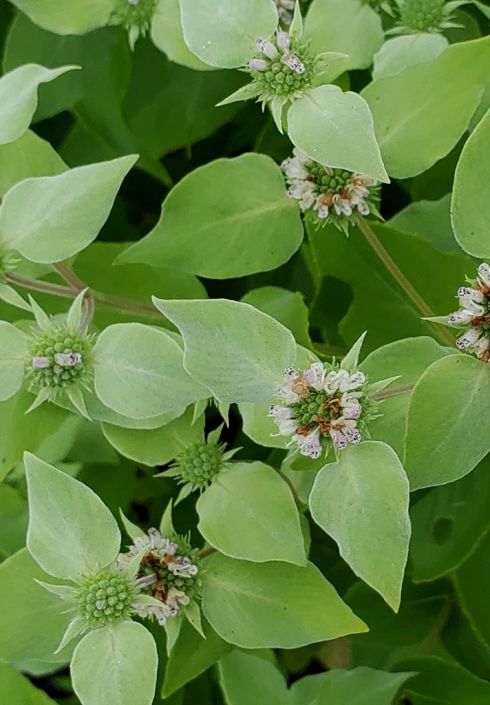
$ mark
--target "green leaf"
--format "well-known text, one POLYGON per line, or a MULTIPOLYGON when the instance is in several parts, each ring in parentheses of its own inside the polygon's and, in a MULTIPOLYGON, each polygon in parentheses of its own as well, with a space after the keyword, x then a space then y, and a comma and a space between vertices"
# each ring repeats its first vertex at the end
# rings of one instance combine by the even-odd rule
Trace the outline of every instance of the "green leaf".
POLYGON ((358 94, 351 92, 344 93, 337 85, 324 85, 313 89, 293 103, 288 113, 288 133, 293 143, 310 157, 323 165, 362 173, 384 182, 389 181, 375 136, 373 121, 369 107, 365 100, 358 94))
POLYGON ((283 479, 270 467, 260 462, 250 463, 235 463, 232 467, 220 473, 213 483, 200 497, 196 506, 199 517, 198 529, 207 542, 226 555, 256 562, 281 561, 302 565, 307 564, 298 511, 291 491, 283 479))
POLYGON ((255 46, 256 39, 270 37, 277 28, 278 20, 277 11, 273 0, 221 0, 211 3, 207 0, 180 0, 180 5, 184 38, 191 51, 204 62, 212 66, 227 68, 235 68, 244 64, 258 52, 255 46))
POLYGON ((9 399, 22 387, 28 350, 28 341, 24 333, 10 323, 4 321, 0 321, 0 401, 4 401, 9 399))
POLYGON ((76 647, 71 664, 72 687, 83 705, 106 705, 111 701, 120 705, 151 705, 155 690, 158 658, 155 642, 149 631, 139 623, 125 621, 112 626, 89 632, 76 647))
POLYGON ((35 580, 50 582, 52 578, 43 571, 24 548, 8 558, 0 564, 0 599, 5 608, 0 611, 0 659, 11 663, 20 669, 32 672, 40 662, 51 662, 51 665, 45 664, 45 670, 52 670, 56 665, 67 661, 67 652, 54 656, 54 652, 70 620, 70 616, 65 613, 59 598, 41 587, 35 580))
MULTIPOLYGON (((483 643, 488 651, 490 648, 490 616, 488 612, 486 600, 481 598, 489 593, 490 585, 490 570, 488 564, 488 559, 490 548, 490 531, 485 536, 465 563, 456 570, 453 577, 456 589, 463 611, 469 620, 473 631, 483 643)), ((474 505, 466 506, 466 513, 468 520, 474 511, 474 505)), ((487 475, 487 487, 488 485, 488 473, 487 475)))
POLYGON ((210 396, 208 390, 190 377, 184 369, 182 349, 173 337, 163 330, 137 323, 115 324, 106 328, 98 338, 93 351, 93 361, 95 372, 95 391, 101 402, 118 413, 137 419, 143 419, 170 412, 180 415, 188 404, 210 396))
POLYGON ((490 368, 478 359, 465 355, 452 355, 433 363, 419 380, 412 394, 408 412, 405 443, 405 459, 404 464, 412 490, 453 482, 470 472, 490 450, 490 418, 488 414, 488 400, 490 393, 490 368))
POLYGON ((56 577, 76 580, 85 574, 91 573, 112 563, 119 552, 121 536, 116 521, 109 510, 95 493, 87 486, 32 455, 26 452, 24 461, 28 486, 30 518, 27 540, 27 546, 31 554, 46 572, 56 577))
POLYGON ((401 178, 412 177, 426 170, 451 151, 468 127, 471 118, 480 101, 490 68, 490 37, 477 40, 453 44, 431 63, 414 65, 395 75, 377 80, 367 86, 362 93, 372 110, 376 134, 388 172, 392 177, 401 178), (454 100, 456 94, 459 100, 454 100))
POLYGON ((35 23, 47 30, 60 34, 83 34, 106 24, 114 6, 113 0, 70 0, 69 6, 60 11, 60 0, 54 0, 15 0, 11 0, 13 4, 32 19, 35 23))
POLYGON ((410 550, 412 569, 412 580, 419 582, 432 581, 454 570, 467 559, 490 526, 488 511, 490 500, 490 487, 488 481, 488 474, 490 467, 490 457, 486 457, 472 473, 457 481, 434 489, 417 501, 411 512, 413 532, 410 550))
POLYGON ((398 613, 394 613, 376 592, 359 581, 350 588, 345 597, 349 605, 369 626, 369 634, 351 635, 351 663, 356 666, 361 665, 384 670, 392 670, 393 664, 403 657, 419 654, 425 645, 438 630, 438 625, 447 619, 450 600, 445 592, 446 585, 436 585, 434 589, 410 587, 405 594, 398 613))
POLYGON ((346 69, 365 69, 370 67, 374 55, 383 42, 383 30, 380 17, 372 8, 365 4, 360 5, 359 0, 314 0, 311 4, 305 21, 304 41, 309 41, 312 52, 316 54, 328 51, 340 52, 348 55, 348 59, 346 69))
POLYGON ((422 63, 430 63, 440 55, 448 46, 448 41, 442 34, 434 33, 418 33, 395 37, 387 40, 381 47, 374 58, 373 80, 379 79, 398 74, 409 66, 422 63))
POLYGON ((227 705, 275 705, 288 705, 292 700, 284 678, 276 666, 263 658, 249 653, 244 653, 236 649, 220 660, 219 665, 220 682, 226 701, 227 705))
POLYGON ((364 667, 359 667, 349 671, 333 669, 326 674, 325 679, 317 698, 311 705, 361 705, 391 705, 394 701, 395 696, 407 679, 411 677, 412 673, 388 673, 364 667))
POLYGON ((463 148, 454 176, 454 187, 451 204, 451 217, 454 233, 459 244, 467 253, 480 258, 490 258, 490 238, 488 228, 488 224, 490 216, 490 207, 483 186, 490 177, 490 165, 488 157, 490 153, 490 109, 472 133, 463 148))
POLYGON ((10 143, 15 141, 23 135, 29 127, 37 106, 37 91, 40 84, 50 82, 68 71, 79 68, 75 66, 65 66, 51 70, 37 64, 26 64, 4 75, 0 80, 0 144, 10 143))
POLYGON ((144 239, 131 246, 118 260, 123 263, 138 262, 155 266, 164 265, 209 278, 231 278, 276 268, 287 261, 300 246, 303 236, 302 222, 296 202, 288 198, 281 169, 267 155, 245 154, 233 159, 219 159, 193 171, 176 185, 164 202, 159 223, 144 239))
POLYGON ((206 638, 202 638, 188 622, 184 621, 178 638, 170 654, 166 667, 162 691, 162 696, 166 699, 185 685, 205 671, 231 650, 232 646, 221 639, 205 620, 203 620, 204 633, 206 638))
POLYGON ((191 408, 181 416, 161 427, 153 429, 129 429, 104 423, 102 429, 107 440, 115 447, 118 452, 134 461, 153 467, 166 464, 177 456, 187 445, 202 440, 204 431, 204 418, 201 417, 192 425, 193 409, 191 408))
POLYGON ((56 705, 54 700, 50 699, 47 694, 33 685, 28 678, 19 673, 11 666, 0 662, 0 699, 11 705, 56 705))
POLYGON ((185 42, 182 27, 179 0, 159 0, 154 11, 151 27, 151 38, 153 42, 161 51, 165 52, 171 61, 182 65, 194 70, 210 70, 211 67, 201 61, 190 51, 185 42))
POLYGON ((298 344, 307 347, 312 346, 309 334, 309 313, 303 295, 299 292, 290 290, 275 286, 264 286, 249 291, 241 298, 242 302, 251 305, 276 319, 292 332, 298 344))
POLYGON ((95 239, 107 219, 122 181, 138 157, 132 155, 105 162, 75 168, 55 176, 29 178, 15 185, 7 192, 0 208, 0 228, 3 242, 9 247, 16 249, 26 258, 36 262, 50 263, 66 259, 83 249, 95 239))
POLYGON ((158 310, 179 328, 185 343, 184 366, 189 373, 209 388, 219 402, 270 402, 274 395, 275 386, 282 381, 285 368, 294 361, 296 348, 293 336, 288 330, 269 316, 246 304, 222 299, 218 300, 166 301, 154 298, 154 303, 158 310))
POLYGON ((67 170, 66 166, 61 158, 49 143, 28 129, 21 137, 13 142, 0 146, 0 194, 2 198, 6 192, 18 182, 31 177, 55 175, 67 170))
MULTIPOLYGON (((332 303, 346 287, 341 287, 336 279, 349 286, 341 308, 337 309, 335 316, 340 319, 339 331, 348 346, 353 344, 361 331, 369 330, 364 346, 365 352, 397 339, 425 335, 434 335, 435 326, 420 319, 420 313, 411 303, 397 282, 388 272, 358 229, 353 229, 348 238, 333 226, 328 225, 321 230, 307 229, 311 246, 311 266, 316 262, 319 272, 325 279, 312 309, 310 318, 313 327, 325 326, 326 340, 330 339, 331 322, 327 313, 332 303)), ((388 226, 371 223, 372 228, 383 245, 408 279, 434 311, 448 312, 453 310, 456 290, 464 281, 466 273, 474 271, 474 264, 468 256, 440 252, 417 235, 398 232, 388 226)))
POLYGON ((386 444, 374 441, 368 441, 342 451, 339 462, 326 465, 317 476, 309 500, 311 513, 315 522, 336 541, 342 556, 355 573, 381 594, 394 611, 398 611, 410 536, 410 523, 408 514, 409 494, 408 482, 402 466, 394 451, 386 444))
POLYGON ((218 554, 206 559, 203 586, 202 610, 211 625, 224 640, 245 648, 295 648, 303 645, 333 639, 344 635, 366 631, 366 626, 352 612, 340 598, 333 587, 313 564, 302 567, 284 563, 268 563, 260 564, 234 560, 218 554))
POLYGON ((399 231, 409 233, 417 233, 439 250, 450 252, 461 252, 453 233, 450 216, 450 208, 451 194, 447 194, 438 200, 423 200, 412 202, 388 221, 389 225, 399 231))
POLYGON ((420 674, 414 676, 406 687, 406 694, 409 699, 414 698, 416 704, 426 704, 462 705, 462 703, 474 705, 487 705, 490 698, 490 683, 478 677, 455 662, 434 656, 421 656, 405 659, 396 663, 396 669, 410 670, 420 674))
POLYGON ((401 393, 383 400, 379 408, 379 417, 369 422, 369 430, 372 438, 383 441, 392 447, 398 455, 402 458, 407 413, 410 400, 410 387, 414 385, 433 362, 449 354, 457 354, 456 350, 444 348, 431 338, 424 336, 399 340, 376 349, 367 356, 360 365, 360 369, 369 377, 370 381, 376 381, 387 377, 400 376, 390 386, 387 391, 406 390, 401 393))

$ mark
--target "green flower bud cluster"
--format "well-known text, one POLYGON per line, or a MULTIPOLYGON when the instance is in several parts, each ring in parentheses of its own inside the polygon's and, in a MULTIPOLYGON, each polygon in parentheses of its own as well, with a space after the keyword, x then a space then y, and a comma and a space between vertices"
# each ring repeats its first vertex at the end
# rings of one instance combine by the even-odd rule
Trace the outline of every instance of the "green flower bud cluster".
POLYGON ((304 67, 304 73, 299 73, 295 71, 287 65, 283 63, 279 57, 271 61, 266 71, 252 71, 251 75, 260 87, 261 95, 264 99, 271 99, 276 96, 286 97, 286 98, 302 94, 306 90, 311 86, 314 70, 315 61, 309 54, 305 47, 299 47, 294 50, 296 55, 300 60, 304 67))
POLYGON ((30 350, 27 368, 31 388, 41 389, 48 387, 56 391, 84 381, 89 374, 87 365, 90 357, 91 343, 89 338, 73 334, 65 327, 54 327, 51 331, 43 333, 36 337, 30 350), (67 356, 74 356, 70 361, 67 356))
POLYGON ((197 489, 204 489, 209 486, 214 478, 221 471, 223 464, 223 460, 224 448, 222 444, 212 443, 207 443, 203 441, 193 443, 189 446, 178 456, 172 469, 172 473, 178 478, 181 484, 188 483, 197 489))
POLYGON ((445 0, 405 0, 400 10, 400 20, 405 27, 415 32, 430 32, 439 29, 444 19, 444 8, 445 0))
POLYGON ((317 391, 311 389, 306 397, 301 398, 297 403, 290 405, 294 412, 294 417, 298 423, 298 426, 309 426, 316 423, 320 418, 325 419, 329 418, 328 408, 323 405, 329 400, 329 396, 325 390, 317 391))
POLYGON ((339 193, 349 185, 353 176, 352 172, 335 168, 326 168, 320 164, 313 161, 309 169, 310 174, 315 177, 317 187, 319 192, 324 192, 339 193))
POLYGON ((129 31, 131 44, 132 46, 139 36, 143 36, 149 31, 157 1, 158 0, 118 0, 112 15, 111 19, 114 24, 119 24, 129 31))
POLYGON ((79 588, 76 598, 80 617, 84 619, 91 627, 96 628, 104 626, 129 617, 132 611, 132 605, 135 595, 135 590, 131 581, 125 576, 109 570, 104 570, 86 580, 79 588))
POLYGON ((6 249, 0 248, 0 282, 5 281, 5 274, 10 271, 14 270, 19 260, 15 254, 8 250, 4 250, 6 249))

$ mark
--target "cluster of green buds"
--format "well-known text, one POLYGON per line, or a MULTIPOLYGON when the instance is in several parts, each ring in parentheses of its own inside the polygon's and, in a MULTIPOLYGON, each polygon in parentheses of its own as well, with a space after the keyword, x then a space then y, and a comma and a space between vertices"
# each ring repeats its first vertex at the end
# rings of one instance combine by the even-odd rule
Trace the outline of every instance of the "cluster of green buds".
POLYGON ((224 469, 238 449, 225 452, 225 445, 218 442, 222 427, 220 426, 209 434, 206 440, 195 441, 186 447, 177 457, 169 468, 159 475, 159 477, 173 477, 182 487, 178 500, 181 501, 193 491, 203 492, 224 469))
POLYGON ((453 21, 453 13, 461 5, 466 4, 465 0, 395 0, 397 7, 398 21, 394 28, 388 31, 388 34, 405 34, 441 32, 445 29, 461 26, 453 21))
POLYGON ((283 111, 286 105, 301 97, 311 89, 322 83, 322 76, 330 63, 346 56, 335 52, 327 52, 315 55, 310 50, 308 44, 302 41, 303 25, 299 3, 295 4, 293 17, 287 32, 279 26, 275 34, 268 38, 257 38, 255 43, 257 52, 242 70, 250 75, 252 81, 222 101, 217 105, 223 105, 242 100, 255 99, 262 104, 263 109, 268 105, 277 127, 281 133, 283 129, 283 111))
POLYGON ((128 32, 129 42, 132 49, 138 38, 147 34, 150 29, 155 8, 158 0, 117 0, 115 8, 111 16, 111 23, 123 26, 128 32))
POLYGON ((81 292, 72 305, 67 315, 59 319, 48 316, 31 297, 31 305, 37 324, 31 332, 31 343, 26 368, 26 375, 30 391, 37 395, 31 409, 35 408, 46 401, 55 401, 64 393, 82 415, 87 416, 81 388, 90 389, 92 376, 91 357, 93 337, 86 332, 82 317, 82 306, 85 292, 81 292))

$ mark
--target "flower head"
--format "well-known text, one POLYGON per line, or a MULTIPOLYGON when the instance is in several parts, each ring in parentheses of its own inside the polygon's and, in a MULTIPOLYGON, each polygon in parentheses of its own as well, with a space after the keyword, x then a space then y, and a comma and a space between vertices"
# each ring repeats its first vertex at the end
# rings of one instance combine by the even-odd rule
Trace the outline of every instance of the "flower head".
POLYGON ((162 626, 169 617, 177 616, 182 605, 186 606, 199 595, 201 583, 199 573, 197 551, 190 546, 188 539, 180 536, 163 537, 157 529, 151 528, 147 535, 135 538, 127 553, 121 553, 117 560, 118 567, 123 571, 136 557, 140 557, 139 565, 136 576, 136 587, 144 594, 151 596, 153 600, 148 603, 133 604, 133 609, 140 617, 154 619, 162 626))
POLYGON ((474 354, 485 362, 490 363, 490 265, 486 263, 479 264, 477 280, 468 280, 469 286, 459 287, 458 292, 458 297, 461 309, 450 314, 447 321, 450 326, 465 328, 464 332, 456 341, 456 346, 461 350, 474 354))
POLYGON ((404 34, 440 32, 445 29, 461 26, 452 21, 453 17, 452 13, 459 5, 464 4, 458 0, 446 2, 446 0, 395 0, 398 6, 399 22, 388 34, 404 34))
POLYGON ((367 434, 366 422, 376 416, 376 403, 369 398, 370 386, 364 372, 344 370, 341 365, 327 365, 318 361, 303 373, 293 368, 287 368, 285 372, 285 382, 276 389, 280 403, 270 407, 269 414, 277 424, 279 435, 291 436, 291 443, 297 445, 301 454, 314 459, 319 458, 323 452, 332 447, 337 451, 344 449, 350 444, 358 444, 367 434))
POLYGON ((183 499, 196 490, 203 492, 225 468, 228 462, 238 450, 236 449, 225 452, 225 445, 218 442, 222 427, 222 425, 208 435, 207 440, 195 441, 182 450, 170 467, 158 476, 163 477, 174 477, 179 484, 183 486, 179 497, 179 501, 183 499))
POLYGON ((298 149, 294 148, 292 157, 285 160, 281 165, 288 185, 288 195, 299 202, 301 210, 308 213, 316 226, 322 226, 330 222, 347 234, 351 217, 355 212, 365 216, 370 214, 379 215, 376 204, 379 200, 379 189, 378 182, 370 177, 340 169, 325 167, 312 160, 298 149))
POLYGON ((111 17, 111 23, 121 25, 128 31, 129 42, 132 49, 135 43, 140 36, 145 36, 149 31, 155 8, 158 0, 117 0, 116 5, 111 17))
POLYGON ((96 574, 86 577, 76 591, 76 601, 80 618, 86 622, 89 627, 98 628, 114 622, 128 618, 133 611, 132 605, 137 592, 136 585, 131 579, 117 571, 106 569, 96 574))

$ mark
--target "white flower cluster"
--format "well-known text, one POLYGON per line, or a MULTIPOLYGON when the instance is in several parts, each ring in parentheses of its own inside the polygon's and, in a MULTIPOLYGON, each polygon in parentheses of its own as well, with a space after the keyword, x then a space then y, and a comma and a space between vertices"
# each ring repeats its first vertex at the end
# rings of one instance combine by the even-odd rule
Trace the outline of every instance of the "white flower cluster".
POLYGON ((482 263, 478 268, 478 278, 472 282, 472 286, 461 287, 458 291, 458 296, 461 309, 448 315, 448 325, 468 328, 456 341, 456 346, 461 350, 472 353, 486 362, 490 364, 490 264, 482 263))
POLYGON ((289 185, 288 196, 298 201, 302 211, 312 210, 317 220, 325 222, 330 219, 334 222, 339 219, 343 219, 351 217, 355 211, 365 216, 371 213, 377 214, 377 210, 374 204, 377 194, 378 182, 373 178, 344 170, 325 167, 311 159, 296 147, 293 151, 293 157, 286 159, 281 165, 289 185))
POLYGON ((188 556, 177 555, 179 548, 178 544, 165 537, 154 527, 148 530, 148 536, 136 537, 133 544, 126 553, 120 554, 117 561, 118 569, 123 570, 127 567, 131 560, 146 548, 136 582, 136 587, 140 590, 149 589, 154 597, 160 601, 162 605, 134 603, 133 609, 141 618, 154 618, 160 625, 164 625, 167 619, 178 614, 180 607, 189 604, 190 598, 186 589, 186 582, 193 579, 197 574, 199 569, 188 556))
POLYGON ((283 403, 273 405, 269 412, 278 426, 279 435, 292 436, 291 443, 296 443, 300 450, 301 454, 316 459, 321 455, 324 442, 331 443, 337 451, 344 449, 350 444, 358 444, 362 439, 358 424, 363 413, 363 405, 362 400, 365 395, 366 376, 360 371, 350 373, 344 369, 327 369, 319 362, 311 365, 309 369, 301 373, 292 368, 287 368, 285 372, 286 382, 277 388, 277 395, 283 403))

